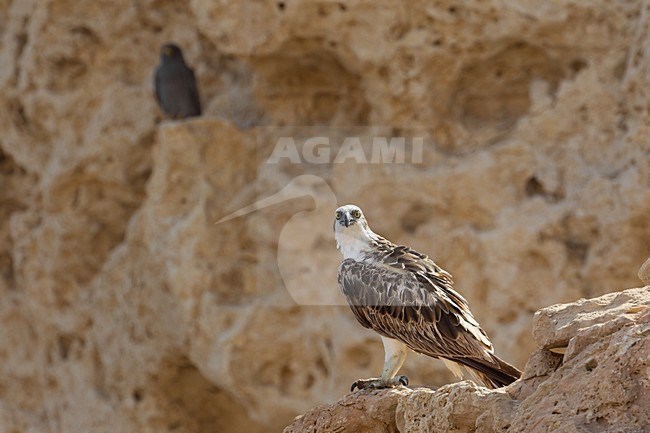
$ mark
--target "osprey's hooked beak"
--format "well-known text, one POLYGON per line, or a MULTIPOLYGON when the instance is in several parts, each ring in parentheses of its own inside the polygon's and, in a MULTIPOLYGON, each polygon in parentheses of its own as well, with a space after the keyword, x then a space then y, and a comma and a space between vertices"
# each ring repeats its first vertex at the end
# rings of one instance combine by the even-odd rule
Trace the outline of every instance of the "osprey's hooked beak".
POLYGON ((345 212, 342 217, 342 222, 345 227, 348 227, 355 222, 355 220, 351 218, 351 216, 349 212, 345 212))

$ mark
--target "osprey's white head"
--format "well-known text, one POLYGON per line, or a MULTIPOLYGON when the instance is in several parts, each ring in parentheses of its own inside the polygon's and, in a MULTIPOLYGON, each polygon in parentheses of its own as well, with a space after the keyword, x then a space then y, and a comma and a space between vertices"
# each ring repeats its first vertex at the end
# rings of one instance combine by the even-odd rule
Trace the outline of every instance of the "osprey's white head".
POLYGON ((335 212, 334 230, 337 246, 341 251, 344 257, 359 260, 363 258, 365 252, 370 250, 378 237, 369 227, 361 209, 357 206, 352 204, 339 207, 335 212))

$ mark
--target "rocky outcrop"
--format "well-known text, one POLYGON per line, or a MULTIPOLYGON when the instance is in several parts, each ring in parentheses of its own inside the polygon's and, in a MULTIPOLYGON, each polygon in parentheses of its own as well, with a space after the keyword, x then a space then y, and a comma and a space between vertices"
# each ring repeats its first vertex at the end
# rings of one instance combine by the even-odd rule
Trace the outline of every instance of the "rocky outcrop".
POLYGON ((639 270, 638 275, 642 282, 647 285, 650 285, 650 257, 642 266, 639 270))
MULTIPOLYGON (((340 259, 331 234, 332 212, 337 204, 358 203, 378 232, 430 255, 449 272, 503 358, 521 368, 534 351, 530 382, 540 381, 552 356, 530 337, 534 312, 545 306, 635 286, 638 265, 647 258, 650 239, 650 105, 650 1, 518 1, 484 0, 342 1, 284 0, 244 1, 180 0, 0 0, 0 385, 0 427, 8 432, 76 431, 275 432, 314 405, 336 402, 355 379, 378 373, 383 359, 380 339, 359 327, 341 298, 335 275, 340 259), (331 153, 336 156, 345 137, 422 137, 422 161, 382 164, 345 162, 268 161, 279 137, 332 137, 331 153), (161 43, 177 41, 197 75, 205 116, 185 122, 163 121, 153 98, 152 76, 161 43), (220 224, 214 223, 245 206, 274 196, 277 204, 220 224)), ((454 380, 441 363, 410 355, 402 371, 415 383, 440 385, 454 380)))
POLYGON ((528 361, 522 379, 503 389, 489 390, 468 381, 446 385, 437 389, 403 387, 387 390, 363 391, 349 394, 335 404, 318 407, 299 417, 285 429, 285 433, 311 432, 405 432, 414 433, 437 432, 599 432, 647 432, 650 428, 650 394, 650 300, 650 287, 646 286, 575 303, 555 305, 537 312, 534 333, 537 349, 528 361))

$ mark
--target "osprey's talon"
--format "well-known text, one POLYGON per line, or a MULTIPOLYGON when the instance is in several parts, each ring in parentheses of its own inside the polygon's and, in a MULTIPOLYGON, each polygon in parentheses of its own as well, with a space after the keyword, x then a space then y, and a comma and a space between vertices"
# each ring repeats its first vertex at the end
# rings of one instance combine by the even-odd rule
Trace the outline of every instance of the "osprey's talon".
POLYGON ((402 375, 400 376, 396 376, 395 379, 397 379, 399 383, 400 384, 404 386, 408 386, 409 382, 409 380, 407 376, 402 375))
POLYGON ((396 376, 386 381, 380 378, 360 379, 354 382, 351 386, 351 392, 355 392, 355 389, 361 390, 366 389, 372 389, 391 388, 399 386, 407 386, 409 382, 408 376, 396 376))
POLYGON ((361 390, 370 388, 374 389, 379 388, 386 387, 386 384, 378 378, 372 378, 368 379, 360 379, 354 382, 351 386, 351 392, 355 392, 355 389, 361 390))

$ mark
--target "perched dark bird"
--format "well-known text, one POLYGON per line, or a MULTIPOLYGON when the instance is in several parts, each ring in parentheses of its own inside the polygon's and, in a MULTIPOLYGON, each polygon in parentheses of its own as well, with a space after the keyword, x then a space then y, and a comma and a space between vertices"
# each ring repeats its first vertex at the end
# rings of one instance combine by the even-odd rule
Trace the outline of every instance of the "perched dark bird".
POLYGON ((352 389, 391 387, 409 383, 405 376, 396 376, 406 357, 407 349, 439 359, 457 376, 462 378, 464 373, 468 373, 470 378, 490 388, 496 388, 510 384, 520 377, 520 371, 496 356, 489 338, 473 316, 465 299, 452 288, 452 277, 426 256, 406 246, 399 246, 378 235, 371 230, 360 208, 354 205, 345 205, 335 211, 334 229, 337 245, 344 257, 339 269, 339 283, 355 316, 361 325, 380 334, 385 348, 385 362, 382 374, 379 378, 358 380, 352 385, 352 389))
POLYGON ((175 119, 179 119, 201 115, 201 107, 194 71, 186 65, 181 49, 175 44, 169 43, 162 46, 160 53, 160 62, 155 71, 154 83, 157 101, 163 112, 168 116, 175 119))

